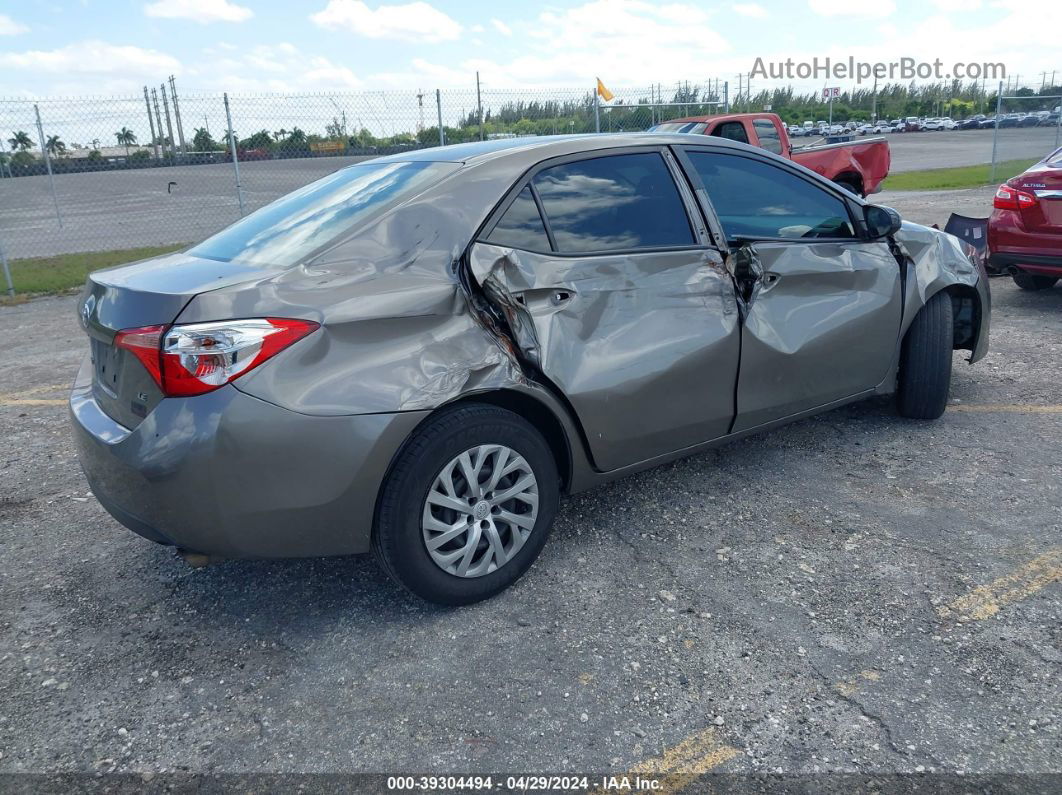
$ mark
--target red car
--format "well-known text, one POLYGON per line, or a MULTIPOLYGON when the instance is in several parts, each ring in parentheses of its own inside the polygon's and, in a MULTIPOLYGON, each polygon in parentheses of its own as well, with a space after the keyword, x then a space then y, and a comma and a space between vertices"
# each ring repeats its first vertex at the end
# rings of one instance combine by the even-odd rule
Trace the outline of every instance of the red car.
POLYGON ((988 225, 989 264, 994 269, 1009 272, 1018 286, 1026 290, 1040 290, 1052 287, 1062 275, 1062 147, 1021 174, 1000 185, 995 195, 994 206, 988 225))

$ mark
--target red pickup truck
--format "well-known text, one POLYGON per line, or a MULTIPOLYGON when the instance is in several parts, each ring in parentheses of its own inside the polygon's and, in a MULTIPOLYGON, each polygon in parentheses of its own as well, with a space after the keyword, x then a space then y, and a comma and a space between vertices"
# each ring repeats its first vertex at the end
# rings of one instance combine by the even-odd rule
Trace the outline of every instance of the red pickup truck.
POLYGON ((888 142, 882 137, 863 139, 856 142, 838 142, 794 148, 785 126, 778 115, 771 113, 743 113, 715 116, 697 116, 671 120, 653 126, 649 131, 698 134, 718 136, 760 147, 794 161, 830 179, 862 197, 879 191, 881 183, 888 174, 891 161, 891 155, 888 142))

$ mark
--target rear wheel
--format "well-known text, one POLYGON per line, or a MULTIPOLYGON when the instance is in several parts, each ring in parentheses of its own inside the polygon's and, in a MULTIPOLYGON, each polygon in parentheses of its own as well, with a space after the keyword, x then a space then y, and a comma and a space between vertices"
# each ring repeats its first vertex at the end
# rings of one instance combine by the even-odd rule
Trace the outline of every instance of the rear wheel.
POLYGON ((1044 290, 1050 288, 1058 281, 1058 277, 1032 274, 1022 270, 1016 270, 1012 275, 1013 280, 1017 286, 1023 290, 1034 291, 1044 290))
POLYGON ((555 516, 559 495, 558 473, 549 446, 535 428, 511 411, 482 404, 469 404, 440 414, 418 430, 397 459, 383 488, 373 538, 374 552, 386 571, 405 588, 428 601, 451 605, 467 604, 491 597, 515 581, 528 569, 542 549, 555 516))
POLYGON ((941 292, 933 296, 916 316, 904 339, 902 347, 897 395, 898 408, 901 416, 918 419, 937 419, 944 413, 949 393, 953 345, 953 323, 951 298, 947 293, 941 292))

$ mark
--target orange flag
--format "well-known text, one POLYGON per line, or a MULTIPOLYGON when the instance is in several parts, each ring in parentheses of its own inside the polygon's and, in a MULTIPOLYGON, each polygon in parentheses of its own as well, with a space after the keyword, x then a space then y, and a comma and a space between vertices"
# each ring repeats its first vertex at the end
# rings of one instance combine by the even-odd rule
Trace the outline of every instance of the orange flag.
POLYGON ((597 78, 597 92, 600 97, 607 102, 612 100, 614 97, 613 93, 607 89, 600 79, 601 78, 597 78))

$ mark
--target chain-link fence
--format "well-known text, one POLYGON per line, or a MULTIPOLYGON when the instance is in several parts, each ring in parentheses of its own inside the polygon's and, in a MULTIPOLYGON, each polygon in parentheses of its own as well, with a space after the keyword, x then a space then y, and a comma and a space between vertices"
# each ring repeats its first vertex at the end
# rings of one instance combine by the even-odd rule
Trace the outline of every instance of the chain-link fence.
POLYGON ((1009 96, 1001 83, 994 111, 986 123, 994 127, 991 177, 993 181, 1004 181, 1019 173, 1048 153, 1062 146, 1062 94, 1040 93, 1025 88, 1009 96))
MULTIPOLYGON (((593 90, 437 90, 286 95, 178 94, 172 81, 126 97, 0 100, 0 253, 14 259, 194 243, 279 196, 346 165, 371 157, 479 139, 643 130, 660 121, 727 110, 777 110, 789 124, 822 116, 824 106, 814 97, 799 97, 784 89, 729 92, 725 80, 617 90, 609 101, 599 100, 593 90)), ((999 179, 1016 159, 1036 160, 1058 145, 1058 92, 1026 89, 1007 92, 998 100, 976 86, 956 86, 954 97, 969 95, 968 114, 998 104, 1002 119, 992 136, 999 179), (1024 113, 1015 125, 1009 115, 1024 113)), ((850 112, 865 115, 904 94, 907 111, 925 113, 930 106, 955 117, 951 101, 932 104, 924 93, 901 86, 846 96, 850 112)))
POLYGON ((593 90, 545 91, 460 90, 282 95, 177 94, 172 81, 130 97, 0 101, 0 244, 8 258, 21 259, 77 252, 152 247, 196 242, 281 195, 344 166, 371 157, 451 143, 518 136, 643 130, 659 120, 686 114, 712 112, 721 101, 715 90, 686 84, 665 93, 660 87, 619 90, 611 101, 597 104, 593 90))

